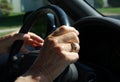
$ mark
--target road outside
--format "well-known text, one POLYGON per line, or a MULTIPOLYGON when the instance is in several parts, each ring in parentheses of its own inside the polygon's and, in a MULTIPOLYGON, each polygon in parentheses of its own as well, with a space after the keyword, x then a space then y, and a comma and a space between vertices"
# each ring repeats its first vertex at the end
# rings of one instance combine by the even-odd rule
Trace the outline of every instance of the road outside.
POLYGON ((0 33, 10 32, 19 30, 19 28, 9 28, 11 29, 6 29, 0 30, 0 33))
POLYGON ((17 31, 19 31, 19 28, 11 28, 9 29, 1 29, 0 32, 0 37, 1 37, 7 34, 17 31))

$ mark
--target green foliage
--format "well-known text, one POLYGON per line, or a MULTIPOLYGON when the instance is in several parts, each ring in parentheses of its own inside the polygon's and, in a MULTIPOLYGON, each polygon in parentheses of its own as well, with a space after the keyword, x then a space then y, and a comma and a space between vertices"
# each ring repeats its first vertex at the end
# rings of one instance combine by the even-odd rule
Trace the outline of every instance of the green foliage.
POLYGON ((43 38, 45 38, 47 30, 47 21, 46 17, 42 16, 44 17, 40 17, 40 20, 39 17, 32 27, 31 32, 33 32, 42 37, 43 38))
POLYGON ((4 16, 0 17, 0 31, 2 29, 13 28, 20 27, 22 25, 23 19, 23 15, 18 15, 14 16, 4 16))
POLYGON ((1 3, 7 3, 7 0, 0 0, 1 3))
POLYGON ((116 14, 119 15, 120 13, 120 7, 115 8, 111 7, 113 8, 108 7, 110 8, 100 8, 98 9, 100 12, 110 14, 108 13, 112 14, 116 14))
POLYGON ((95 8, 99 8, 103 7, 103 0, 94 0, 95 8))
POLYGON ((0 8, 2 12, 3 15, 9 15, 11 10, 12 10, 12 8, 11 4, 8 3, 7 0, 0 0, 0 8))

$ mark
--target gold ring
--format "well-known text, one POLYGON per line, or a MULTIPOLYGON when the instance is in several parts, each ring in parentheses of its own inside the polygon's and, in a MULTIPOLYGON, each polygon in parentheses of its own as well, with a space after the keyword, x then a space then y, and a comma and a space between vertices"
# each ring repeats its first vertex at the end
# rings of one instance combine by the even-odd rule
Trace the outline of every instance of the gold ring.
POLYGON ((79 44, 77 43, 72 42, 71 45, 71 52, 78 52, 79 50, 79 44))

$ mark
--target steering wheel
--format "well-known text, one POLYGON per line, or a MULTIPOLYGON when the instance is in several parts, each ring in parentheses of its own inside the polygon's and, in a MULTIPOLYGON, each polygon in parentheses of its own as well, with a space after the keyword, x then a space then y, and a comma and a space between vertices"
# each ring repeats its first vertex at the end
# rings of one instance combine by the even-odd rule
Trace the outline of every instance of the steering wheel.
POLYGON ((89 16, 91 17, 86 17, 81 19, 74 24, 74 26, 80 33, 80 37, 79 35, 80 41, 80 47, 81 45, 80 56, 79 61, 84 64, 88 66, 93 68, 95 71, 97 77, 97 82, 120 82, 120 56, 119 58, 120 50, 120 22, 119 20, 107 17, 99 17, 89 16))
MULTIPOLYGON (((66 14, 60 7, 53 5, 48 5, 48 6, 40 8, 35 11, 27 18, 19 32, 20 33, 27 33, 31 30, 32 24, 33 26, 36 22, 36 18, 37 19, 43 16, 47 16, 49 23, 47 33, 47 35, 51 32, 58 27, 62 25, 70 26, 70 24, 68 18, 66 14)), ((10 74, 11 74, 13 70, 17 70, 19 69, 18 62, 20 62, 21 57, 20 55, 20 59, 17 55, 20 49, 23 44, 24 41, 22 40, 16 40, 12 46, 11 47, 10 56, 9 54, 8 62, 7 67, 8 65, 8 70, 10 70, 10 74)), ((77 69, 74 64, 72 64, 68 66, 65 70, 55 81, 56 82, 69 82, 67 81, 71 82, 76 81, 78 78, 78 73, 77 69)), ((15 77, 19 75, 19 74, 15 75, 12 76, 16 76, 15 77)), ((7 77, 10 78, 12 77, 9 77, 13 75, 11 75, 7 77)), ((22 70, 24 70, 23 68, 22 70)))

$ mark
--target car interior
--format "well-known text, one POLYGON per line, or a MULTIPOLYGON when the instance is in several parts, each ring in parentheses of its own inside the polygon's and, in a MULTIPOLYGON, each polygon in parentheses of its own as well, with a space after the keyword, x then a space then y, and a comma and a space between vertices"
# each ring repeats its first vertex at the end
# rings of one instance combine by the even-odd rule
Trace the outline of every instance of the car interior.
MULTIPOLYGON (((72 26, 76 28, 80 33, 79 37, 80 41, 80 48, 79 55, 80 57, 78 61, 74 63, 69 65, 59 77, 54 80, 54 82, 120 82, 120 46, 120 37, 119 39, 120 31, 120 20, 112 18, 105 16, 99 12, 88 3, 84 0, 47 0, 49 1, 49 5, 47 5, 36 10, 32 12, 28 15, 24 17, 23 24, 19 32, 20 33, 27 33, 31 31, 35 32, 44 38, 48 35, 58 27, 62 25, 72 26), (39 27, 44 29, 39 32, 36 32, 37 31, 35 30, 39 30, 39 27), (41 24, 45 24, 42 27, 41 24), (43 28, 46 27, 45 29, 43 28)), ((36 58, 38 53, 39 48, 32 48, 32 52, 26 55, 26 54, 19 53, 19 51, 24 41, 20 40, 16 40, 12 46, 11 51, 8 58, 0 65, 0 69, 1 75, 0 82, 13 82, 16 78, 17 77, 25 72, 32 64, 36 58)))

